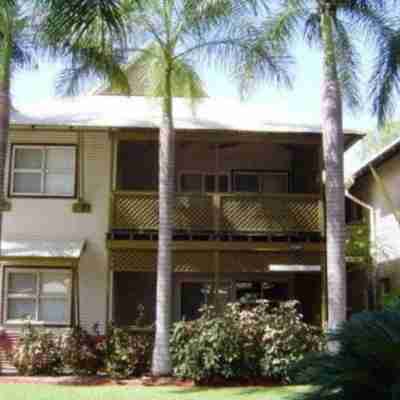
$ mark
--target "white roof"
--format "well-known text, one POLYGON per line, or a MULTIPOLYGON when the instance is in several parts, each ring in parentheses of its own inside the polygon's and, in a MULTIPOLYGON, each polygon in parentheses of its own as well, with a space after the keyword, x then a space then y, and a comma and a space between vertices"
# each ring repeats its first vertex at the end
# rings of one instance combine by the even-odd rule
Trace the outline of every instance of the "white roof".
MULTIPOLYGON (((104 128, 158 128, 161 120, 160 100, 141 97, 115 96, 99 96, 85 96, 74 98, 60 98, 28 107, 12 112, 11 123, 17 126, 62 126, 104 128)), ((207 98, 200 101, 193 110, 188 100, 177 97, 174 101, 174 120, 175 128, 179 130, 215 130, 274 133, 303 133, 318 134, 322 131, 319 125, 297 125, 274 119, 274 115, 268 114, 267 107, 263 105, 251 105, 230 99, 217 99, 207 98)), ((360 131, 346 130, 346 134, 361 135, 360 131)))
POLYGON ((373 155, 368 159, 364 162, 362 164, 357 170, 352 173, 352 179, 356 179, 363 175, 369 171, 369 165, 376 167, 385 162, 392 155, 396 153, 400 150, 400 137, 397 138, 388 145, 384 147, 384 148, 373 155))
POLYGON ((70 258, 79 259, 85 247, 85 241, 81 240, 82 241, 38 240, 16 240, 12 241, 1 241, 1 257, 33 257, 56 258, 70 258))

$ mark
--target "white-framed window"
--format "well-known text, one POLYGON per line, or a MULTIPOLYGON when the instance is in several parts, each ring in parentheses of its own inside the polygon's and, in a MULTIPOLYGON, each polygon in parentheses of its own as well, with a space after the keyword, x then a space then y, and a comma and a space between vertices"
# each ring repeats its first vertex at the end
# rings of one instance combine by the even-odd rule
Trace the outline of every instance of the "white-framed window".
POLYGON ((287 193, 289 186, 289 177, 287 172, 242 171, 234 171, 233 179, 234 191, 240 192, 261 193, 287 193))
POLYGON ((194 171, 182 171, 179 176, 179 191, 182 192, 205 193, 226 193, 230 191, 229 174, 225 173, 210 173, 194 171))
POLYGON ((76 175, 76 146, 31 145, 14 145, 12 148, 12 154, 10 184, 10 195, 15 196, 29 196, 70 197, 75 197, 76 175))
POLYGON ((6 269, 4 300, 5 314, 5 323, 25 323, 28 319, 33 323, 38 323, 50 325, 69 325, 71 320, 71 303, 72 281, 72 272, 67 270, 27 269, 13 268, 6 269))

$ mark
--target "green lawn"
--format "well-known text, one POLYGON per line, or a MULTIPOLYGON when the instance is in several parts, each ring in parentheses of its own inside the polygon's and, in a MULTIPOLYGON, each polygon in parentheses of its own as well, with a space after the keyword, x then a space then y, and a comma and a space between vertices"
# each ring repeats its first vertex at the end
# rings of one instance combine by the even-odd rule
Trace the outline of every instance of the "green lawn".
POLYGON ((53 385, 6 384, 0 384, 0 400, 129 400, 230 400, 290 400, 295 399, 297 395, 307 390, 303 387, 292 387, 270 388, 253 387, 233 388, 189 388, 167 387, 136 387, 130 386, 84 387, 53 385))

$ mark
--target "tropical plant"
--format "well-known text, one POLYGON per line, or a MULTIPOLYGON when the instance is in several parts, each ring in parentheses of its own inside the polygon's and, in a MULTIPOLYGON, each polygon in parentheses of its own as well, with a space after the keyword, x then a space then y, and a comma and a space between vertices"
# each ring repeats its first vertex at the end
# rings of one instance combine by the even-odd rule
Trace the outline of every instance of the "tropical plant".
POLYGON ((97 348, 103 354, 105 371, 112 379, 125 379, 132 376, 140 376, 149 372, 151 363, 151 357, 154 340, 153 332, 136 332, 126 329, 109 326, 107 333, 106 338, 98 344, 97 348))
POLYGON ((300 397, 306 400, 317 400, 321 399, 342 400, 360 398, 370 398, 386 400, 400 398, 400 312, 375 312, 373 313, 362 313, 355 316, 349 321, 343 324, 337 332, 333 335, 332 339, 340 344, 338 353, 327 352, 307 358, 298 364, 295 369, 299 372, 299 380, 315 386, 316 389, 300 397))
POLYGON ((20 68, 32 66, 32 56, 31 27, 29 18, 23 12, 17 2, 2 0, 0 2, 0 240, 2 235, 1 228, 1 220, 2 212, 8 209, 4 194, 6 159, 7 154, 11 106, 10 89, 13 73, 20 68))
MULTIPOLYGON (((380 0, 281 0, 277 6, 275 15, 259 27, 259 41, 271 40, 283 42, 288 47, 296 42, 299 37, 303 37, 307 43, 321 49, 323 72, 321 98, 321 120, 323 136, 323 155, 325 171, 326 223, 327 250, 328 318, 328 329, 335 330, 346 318, 346 278, 345 255, 345 219, 343 161, 344 144, 343 125, 343 103, 355 111, 360 105, 360 97, 358 92, 360 55, 354 42, 356 35, 369 35, 368 44, 381 43, 385 35, 385 26, 381 11, 385 2, 380 0)), ((242 79, 252 81, 263 76, 263 71, 259 69, 257 61, 260 56, 257 45, 248 49, 251 55, 242 68, 242 79)))
MULTIPOLYGON (((43 30, 52 48, 70 60, 70 67, 62 76, 62 81, 70 82, 70 92, 79 87, 83 77, 99 76, 111 84, 111 88, 127 93, 131 92, 123 62, 133 65, 137 80, 146 96, 159 98, 162 116, 159 133, 159 227, 157 272, 156 331, 152 371, 154 375, 167 375, 171 373, 171 361, 169 347, 171 320, 172 242, 174 198, 175 133, 173 115, 173 97, 178 96, 188 97, 192 103, 206 95, 202 83, 195 69, 195 62, 209 60, 212 55, 222 58, 223 64, 226 57, 234 54, 239 60, 245 54, 244 50, 254 38, 254 32, 238 22, 239 17, 254 12, 255 0, 149 0, 145 2, 130 0, 64 2, 60 0, 36 0, 45 10, 46 18, 43 30), (237 28, 233 27, 232 21, 236 23, 237 28)), ((287 78, 284 67, 287 61, 279 47, 268 44, 261 45, 259 50, 264 56, 263 69, 278 82, 287 78)))
POLYGON ((98 335, 91 335, 81 327, 75 327, 65 331, 60 338, 61 355, 64 368, 70 369, 75 375, 94 375, 99 371, 103 364, 103 358, 104 354, 99 350, 99 344, 98 335))
POLYGON ((17 370, 22 375, 59 375, 63 370, 60 342, 60 337, 50 331, 37 329, 28 324, 24 329, 21 336, 18 341, 17 345, 11 356, 13 364, 17 370))

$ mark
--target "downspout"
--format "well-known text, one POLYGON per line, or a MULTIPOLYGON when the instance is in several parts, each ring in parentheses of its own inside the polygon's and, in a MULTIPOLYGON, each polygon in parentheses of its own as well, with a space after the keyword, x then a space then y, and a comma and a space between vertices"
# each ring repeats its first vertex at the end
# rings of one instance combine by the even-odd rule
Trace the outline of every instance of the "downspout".
POLYGON ((78 201, 72 205, 72 209, 74 213, 91 213, 91 204, 85 201, 85 157, 84 138, 83 134, 80 130, 77 134, 78 150, 78 155, 79 159, 78 166, 78 181, 77 185, 78 197, 78 201))

